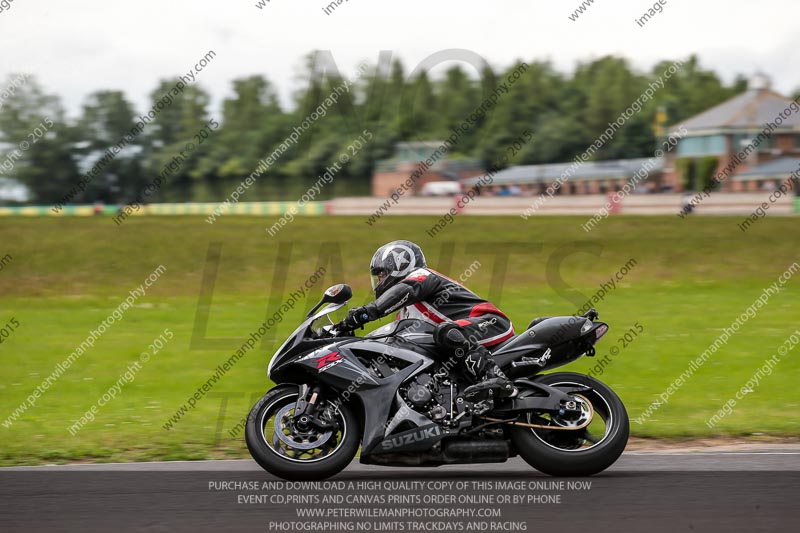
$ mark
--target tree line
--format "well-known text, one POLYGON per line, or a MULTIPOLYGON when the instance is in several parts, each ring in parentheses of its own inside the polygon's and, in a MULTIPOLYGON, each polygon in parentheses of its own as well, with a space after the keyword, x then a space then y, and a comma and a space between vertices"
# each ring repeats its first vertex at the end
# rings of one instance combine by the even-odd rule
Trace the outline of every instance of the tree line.
MULTIPOLYGON (((123 204, 141 196, 141 191, 180 155, 181 163, 149 201, 219 201, 256 169, 262 159, 276 150, 304 120, 310 126, 259 179, 246 201, 291 199, 299 184, 313 182, 336 162, 355 136, 366 128, 374 135, 370 143, 340 169, 328 194, 368 194, 369 180, 379 161, 393 157, 397 142, 447 139, 490 93, 516 71, 521 60, 502 70, 485 66, 479 76, 468 67, 454 65, 438 75, 418 69, 411 73, 400 59, 368 67, 324 116, 308 119, 343 81, 329 71, 321 73, 314 53, 306 56, 299 85, 289 106, 280 105, 275 86, 264 74, 232 80, 233 95, 223 100, 217 128, 210 130, 210 95, 199 83, 186 87, 143 128, 137 126, 146 110, 136 110, 123 91, 103 89, 88 95, 77 118, 68 117, 58 95, 47 93, 34 77, 8 76, 0 88, 15 86, 0 103, 0 177, 10 177, 28 186, 34 203, 51 204, 62 202, 69 191, 76 191, 65 203, 92 203, 123 204)), ((608 56, 579 63, 571 73, 559 72, 548 61, 525 61, 527 68, 490 109, 462 134, 450 157, 478 159, 485 167, 494 163, 512 141, 527 130, 533 136, 512 164, 567 162, 582 152, 675 61, 662 60, 648 72, 635 71, 625 58, 608 56)), ((650 157, 665 125, 676 124, 747 89, 746 79, 741 75, 727 85, 714 71, 702 68, 696 56, 683 59, 681 69, 593 156, 597 160, 650 157)), ((152 107, 181 80, 177 77, 161 80, 149 96, 152 107)))

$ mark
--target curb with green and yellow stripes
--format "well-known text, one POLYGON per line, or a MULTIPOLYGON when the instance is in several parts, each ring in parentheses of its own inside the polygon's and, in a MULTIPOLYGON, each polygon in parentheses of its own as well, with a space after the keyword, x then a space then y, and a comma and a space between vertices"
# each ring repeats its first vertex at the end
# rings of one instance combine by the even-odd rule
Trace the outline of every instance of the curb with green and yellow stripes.
MULTIPOLYGON (((300 207, 294 202, 241 202, 222 207, 221 203, 173 203, 151 204, 141 206, 138 211, 131 211, 130 216, 155 215, 213 215, 218 210, 217 217, 230 215, 261 216, 281 216, 294 209, 296 215, 317 216, 332 213, 332 207, 326 202, 309 202, 300 207)), ((119 206, 70 205, 61 208, 57 213, 52 206, 26 206, 0 207, 0 216, 88 216, 101 215, 116 216, 119 212, 119 206)), ((794 202, 794 212, 800 214, 800 197, 795 197, 794 202)))
MULTIPOLYGON (((315 216, 324 215, 326 211, 326 202, 310 202, 298 207, 297 202, 242 202, 221 207, 220 203, 167 203, 142 205, 138 211, 131 210, 130 216, 161 215, 213 215, 217 209, 217 215, 221 217, 231 215, 262 216, 281 216, 293 209, 296 215, 315 216)), ((0 207, 0 216, 89 216, 102 215, 117 216, 120 206, 71 205, 62 208, 57 211, 51 206, 28 206, 0 207)))

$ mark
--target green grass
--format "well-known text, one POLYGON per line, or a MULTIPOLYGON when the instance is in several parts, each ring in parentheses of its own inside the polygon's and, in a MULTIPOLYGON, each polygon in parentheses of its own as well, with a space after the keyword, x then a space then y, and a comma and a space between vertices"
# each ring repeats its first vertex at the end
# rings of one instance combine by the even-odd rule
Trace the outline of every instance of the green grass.
MULTIPOLYGON (((615 357, 599 377, 618 392, 635 418, 770 285, 800 256, 796 218, 767 218, 743 235, 732 218, 613 217, 588 234, 579 229, 584 217, 462 217, 433 240, 424 233, 438 217, 386 217, 370 228, 361 217, 300 218, 271 239, 264 230, 276 220, 226 216, 211 227, 201 218, 162 218, 131 219, 118 228, 108 219, 0 219, 0 256, 13 256, 0 272, 0 326, 15 317, 21 326, 0 344, 0 422, 4 421, 31 392, 66 357, 161 263, 167 268, 161 279, 8 429, 0 425, 0 464, 32 464, 44 462, 190 459, 248 456, 242 440, 226 434, 270 386, 264 373, 269 356, 328 285, 346 280, 355 290, 353 306, 369 300, 368 262, 375 248, 391 239, 406 238, 422 244, 433 267, 455 277, 477 259, 482 265, 467 283, 480 294, 491 294, 521 330, 534 316, 571 313, 632 257, 638 263, 596 308, 613 329, 599 345, 598 356, 605 356, 623 332, 639 321, 645 331, 615 357), (320 265, 328 270, 309 297, 268 334, 269 340, 247 355, 169 432, 161 426, 215 371, 268 315, 320 265), (73 437, 67 430, 112 385, 166 327, 175 335, 92 421, 73 437), (195 334, 195 321, 209 246, 222 245, 206 331, 195 334), (283 288, 277 273, 287 272, 283 288)), ((644 424, 631 423, 634 435, 653 437, 768 434, 797 435, 800 430, 800 394, 795 384, 800 366, 796 349, 711 431, 704 423, 750 378, 791 332, 799 329, 798 280, 793 279, 644 424)), ((587 372, 596 361, 586 358, 566 368, 587 372)))

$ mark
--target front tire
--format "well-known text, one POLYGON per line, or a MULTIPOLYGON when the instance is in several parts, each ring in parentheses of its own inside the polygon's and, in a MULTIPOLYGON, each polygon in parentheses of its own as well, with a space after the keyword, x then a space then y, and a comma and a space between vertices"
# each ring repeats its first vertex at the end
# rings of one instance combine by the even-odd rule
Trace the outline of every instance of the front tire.
MULTIPOLYGON (((605 470, 619 458, 626 446, 629 435, 629 419, 623 403, 610 388, 598 380, 582 374, 566 372, 543 375, 535 381, 554 387, 583 385, 593 388, 590 393, 581 393, 580 401, 589 401, 595 418, 586 428, 572 431, 536 429, 514 425, 510 430, 511 439, 519 454, 527 463, 541 472, 555 476, 589 476, 605 470)), ((570 420, 560 420, 556 415, 548 418, 529 414, 526 420, 530 423, 565 427, 570 425, 570 420)))
POLYGON ((360 440, 360 435, 357 418, 347 404, 332 408, 337 428, 323 433, 313 429, 303 432, 294 427, 291 418, 299 393, 298 386, 281 385, 272 389, 254 405, 248 417, 245 430, 246 443, 252 456, 259 465, 270 473, 290 481, 313 481, 325 479, 336 474, 345 468, 355 456, 360 440))

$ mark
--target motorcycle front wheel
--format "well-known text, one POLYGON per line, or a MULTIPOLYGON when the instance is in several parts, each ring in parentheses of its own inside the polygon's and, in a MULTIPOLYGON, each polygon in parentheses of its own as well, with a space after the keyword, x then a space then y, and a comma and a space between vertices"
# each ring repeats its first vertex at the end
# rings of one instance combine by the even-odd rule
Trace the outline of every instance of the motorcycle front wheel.
MULTIPOLYGON (((622 401, 609 387, 592 377, 576 373, 563 372, 539 376, 536 381, 556 388, 563 387, 586 386, 591 387, 591 391, 573 395, 579 407, 573 414, 563 416, 528 413, 525 422, 539 426, 550 426, 555 429, 530 428, 519 425, 510 428, 511 439, 520 456, 529 464, 541 472, 555 476, 589 476, 605 470, 619 458, 626 446, 629 435, 629 419, 622 401)), ((536 394, 533 390, 520 390, 520 397, 530 394, 536 394)))
MULTIPOLYGON (((354 457, 359 445, 360 437, 357 417, 347 405, 331 406, 333 428, 324 432, 314 428, 303 430, 295 426, 292 419, 299 392, 297 386, 280 385, 272 389, 253 406, 247 420, 245 431, 246 443, 253 458, 262 468, 275 475, 290 481, 313 481, 325 479, 336 474, 345 468, 354 457)), ((327 407, 323 403, 319 409, 327 407)))

